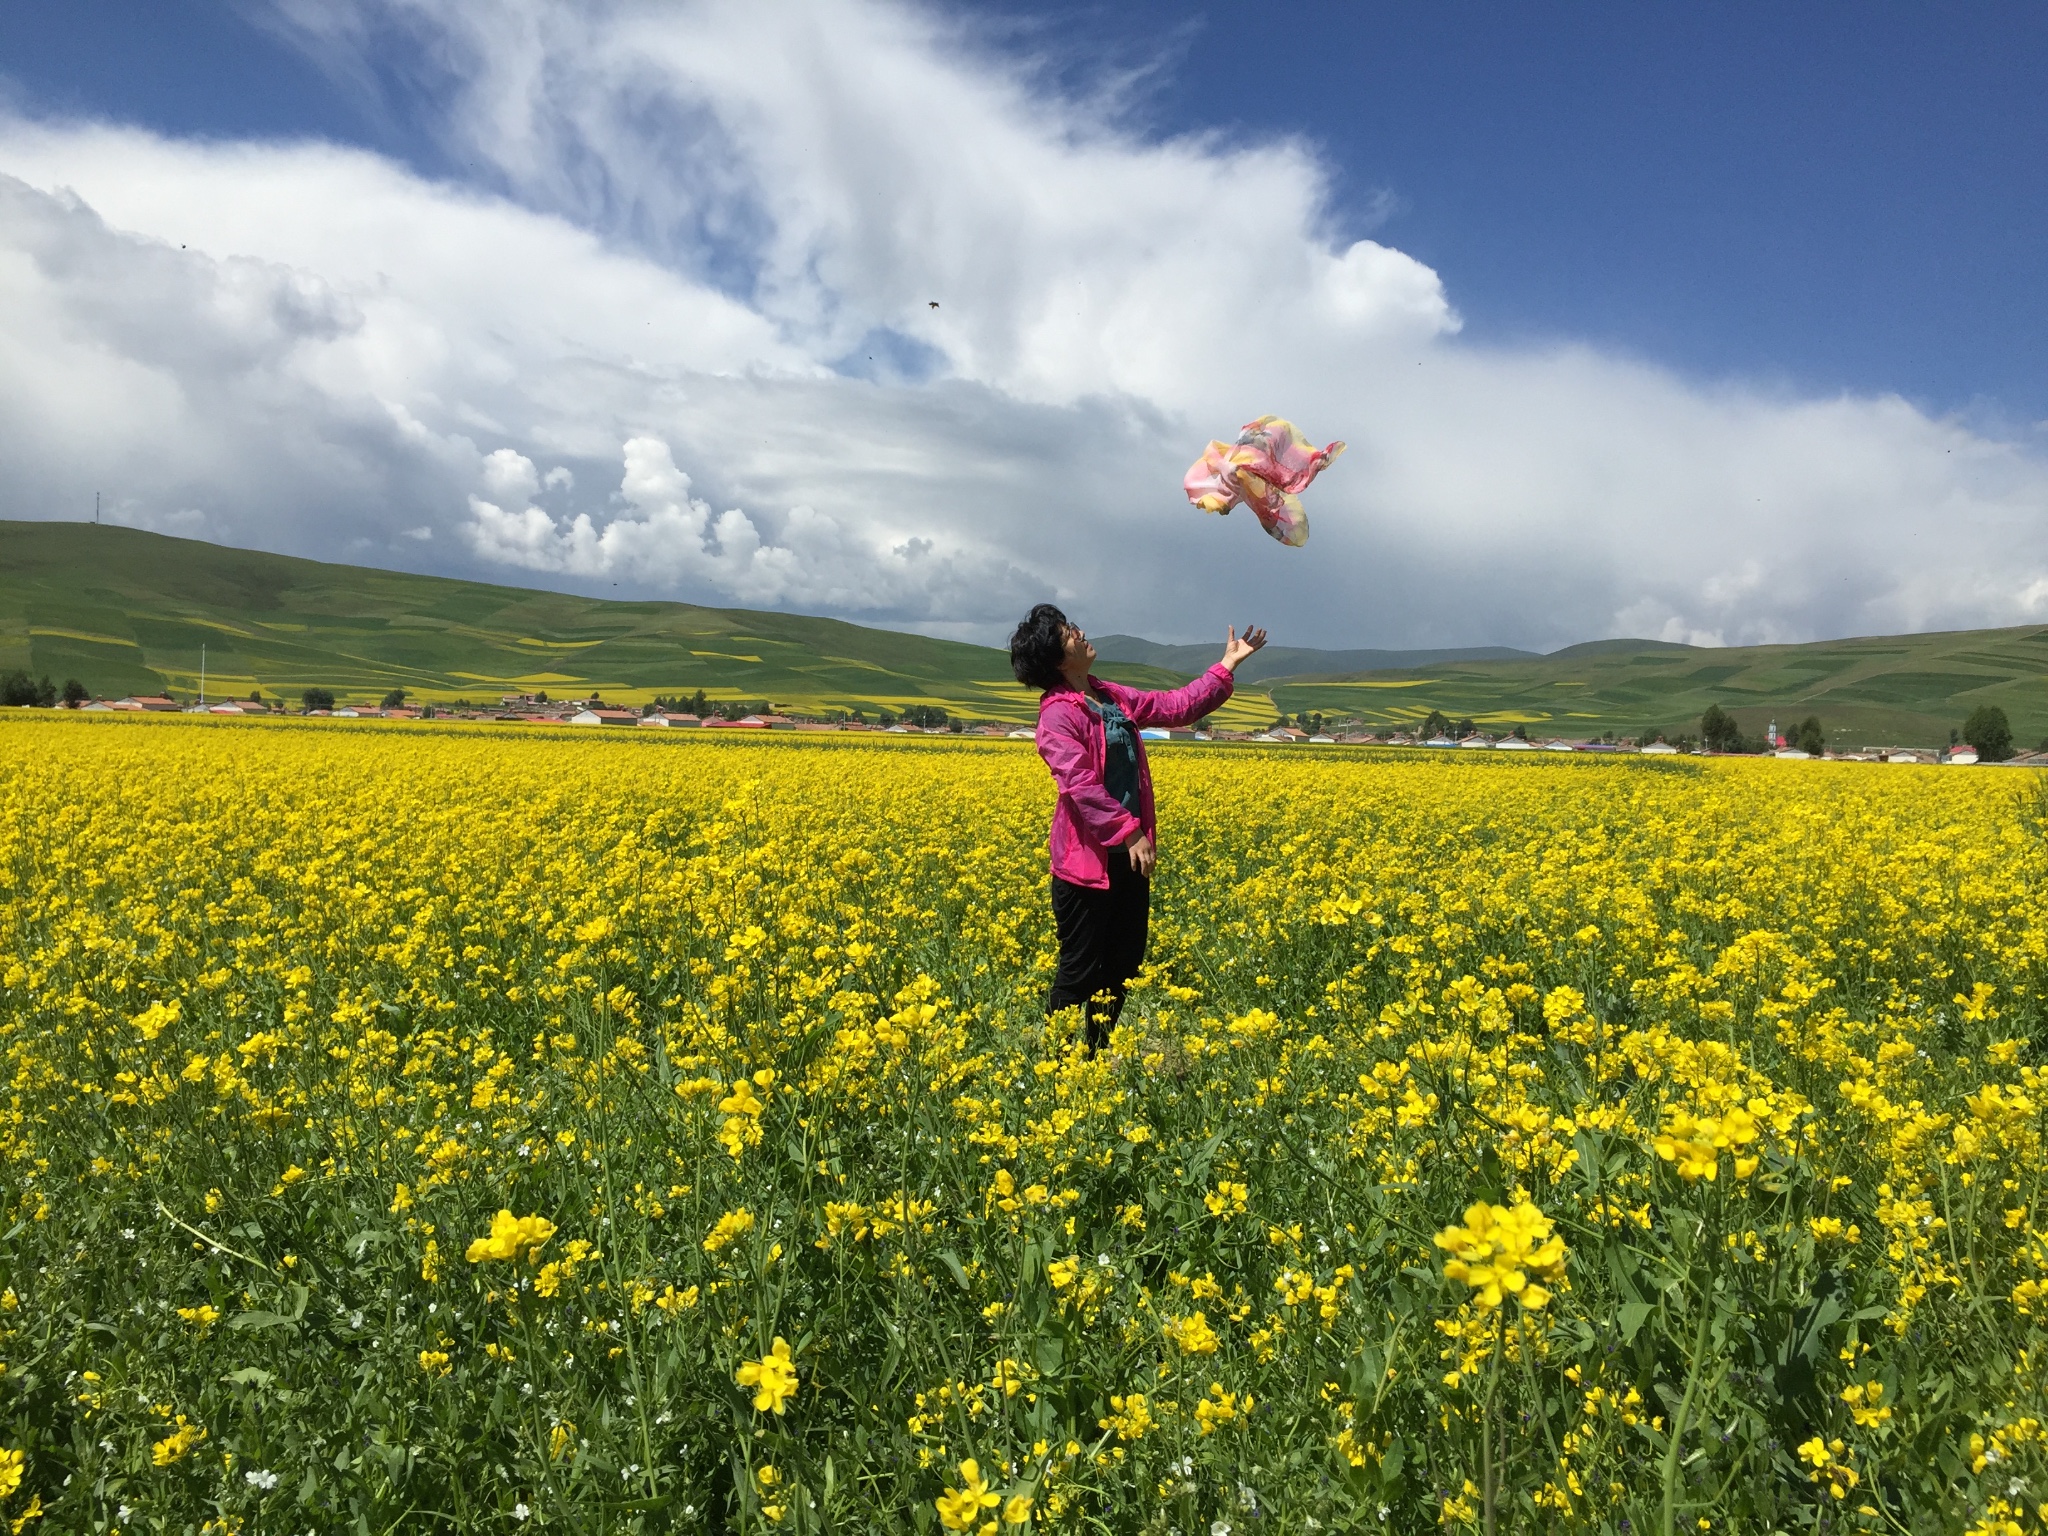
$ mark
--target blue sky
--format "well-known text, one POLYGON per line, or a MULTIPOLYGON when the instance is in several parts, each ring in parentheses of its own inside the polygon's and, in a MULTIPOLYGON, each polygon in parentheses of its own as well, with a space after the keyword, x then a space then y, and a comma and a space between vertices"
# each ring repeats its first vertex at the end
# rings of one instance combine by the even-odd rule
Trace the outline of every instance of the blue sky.
POLYGON ((69 516, 101 490, 118 521, 296 553, 589 590, 804 609, 988 640, 1021 602, 1051 594, 1108 629, 1196 639, 1252 612, 1284 612, 1299 644, 1558 644, 1619 633, 1714 644, 2048 619, 2048 293, 2037 274, 2048 215, 2048 11, 2021 7, 1412 4, 924 6, 897 0, 75 0, 0 8, 0 317, 0 516, 69 516), (1269 410, 1353 448, 1310 493, 1312 541, 1292 551, 1187 508, 1178 477, 1205 440, 1269 410))
MULTIPOLYGON (((1700 374, 1779 379, 1797 390, 1895 390, 1930 407, 2048 418, 2048 292, 2040 255, 2048 246, 2048 9, 2015 4, 1746 6, 1280 3, 1259 7, 1253 36, 1241 7, 1128 0, 1126 4, 1011 7, 1006 25, 968 7, 981 43, 1036 61, 1081 90, 1120 77, 1131 119, 1151 133, 1300 134, 1328 157, 1338 221, 1395 244, 1440 272, 1469 324, 1497 338, 1572 337, 1626 349, 1700 374)), ((432 175, 452 170, 433 135, 396 92, 380 105, 332 78, 249 9, 203 0, 72 0, 0 7, 0 65, 20 105, 114 117, 181 134, 327 136, 393 153, 432 175)))

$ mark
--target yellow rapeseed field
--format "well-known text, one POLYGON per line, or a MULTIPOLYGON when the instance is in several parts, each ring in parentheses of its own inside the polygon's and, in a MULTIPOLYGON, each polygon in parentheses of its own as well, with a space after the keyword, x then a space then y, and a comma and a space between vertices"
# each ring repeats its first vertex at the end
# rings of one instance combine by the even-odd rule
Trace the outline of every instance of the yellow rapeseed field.
POLYGON ((2048 844, 2031 774, 1841 765, 1167 748, 1156 755, 1163 830, 1150 962, 1110 1050, 1090 1061, 1039 1010, 1054 958, 1042 849, 1051 785, 1028 744, 788 740, 39 716, 0 721, 0 1362, 0 1517, 16 1532, 884 1531, 1246 1533, 1467 1530, 2028 1532, 2048 1526, 2048 1195, 2044 1195, 2048 844))

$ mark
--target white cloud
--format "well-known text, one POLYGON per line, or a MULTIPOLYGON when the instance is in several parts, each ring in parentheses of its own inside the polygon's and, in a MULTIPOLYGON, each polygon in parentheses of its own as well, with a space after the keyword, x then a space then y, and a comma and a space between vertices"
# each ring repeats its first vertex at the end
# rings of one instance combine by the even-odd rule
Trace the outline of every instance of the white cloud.
POLYGON ((2048 470, 2037 442, 1997 440, 1889 397, 1799 398, 1572 347, 1508 350, 1465 333, 1437 274, 1391 246, 1332 233, 1322 166, 1305 144, 1144 139, 1086 100, 1061 99, 936 13, 873 0, 547 4, 540 0, 282 0, 277 17, 339 75, 388 90, 393 58, 429 59, 445 94, 391 109, 428 112, 467 183, 434 182, 366 151, 319 143, 192 143, 112 125, 1 121, 0 232, 0 513, 45 516, 107 490, 120 517, 258 545, 480 575, 520 569, 570 587, 823 610, 993 639, 1036 596, 1062 600, 1092 627, 1190 639, 1259 616, 1305 644, 1559 643, 1619 632, 1711 643, 2028 620, 2048 606, 2048 470), (1273 409, 1352 449, 1308 495, 1314 537, 1298 552, 1185 506, 1178 477, 1206 439, 1273 409))
POLYGON ((844 611, 947 611, 933 591, 941 586, 981 596, 1015 587, 1014 599, 1029 590, 1000 566, 978 569, 955 553, 937 554, 932 539, 911 537, 893 548, 877 548, 810 506, 794 506, 784 518, 779 542, 771 542, 747 513, 735 507, 714 515, 708 503, 690 494, 690 477, 677 467, 666 441, 638 436, 624 443, 620 498, 629 509, 599 527, 586 512, 558 519, 530 502, 543 482, 531 462, 511 449, 496 450, 484 460, 484 482, 508 507, 471 495, 465 533, 478 554, 488 560, 540 571, 594 578, 626 577, 655 590, 708 589, 748 605, 844 611))

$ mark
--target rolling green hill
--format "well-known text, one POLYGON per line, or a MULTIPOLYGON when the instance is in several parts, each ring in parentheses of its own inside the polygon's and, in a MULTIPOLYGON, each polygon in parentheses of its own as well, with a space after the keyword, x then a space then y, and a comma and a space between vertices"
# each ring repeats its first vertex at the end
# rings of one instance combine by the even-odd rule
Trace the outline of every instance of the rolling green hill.
MULTIPOLYGON (((370 701, 399 686, 417 701, 495 703, 502 694, 539 691, 627 703, 702 689, 714 700, 762 700, 799 712, 937 705, 964 717, 1023 721, 1035 714, 1035 695, 1014 683, 1001 650, 801 616, 663 602, 624 602, 302 560, 109 526, 0 520, 0 668, 81 681, 96 694, 197 690, 203 644, 210 696, 295 700, 305 686, 327 686, 343 701, 370 701)), ((1281 711, 1355 718, 1380 727, 1418 723, 1434 708, 1499 730, 1520 723, 1539 736, 1693 730, 1708 703, 1722 704, 1753 734, 1774 714, 1783 725, 1817 713, 1836 743, 1942 743, 1979 702, 2003 706, 2024 746, 2048 737, 2048 625, 1710 650, 1638 639, 1589 642, 1543 656, 1505 652, 1332 652, 1274 647, 1250 667, 1222 723, 1260 727, 1281 711), (1422 654, 1427 666, 1335 671, 1333 664, 1422 654)), ((1143 686, 1173 686, 1214 657, 1214 648, 1158 646, 1130 637, 1108 637, 1101 672, 1143 686)))
POLYGON ((1802 644, 1709 649, 1659 642, 1622 640, 1591 642, 1532 659, 1446 662, 1406 670, 1265 680, 1280 709, 1355 717, 1377 725, 1414 724, 1434 709, 1499 730, 1523 723, 1532 735, 1579 737, 1611 729, 1629 737, 1645 730, 1697 732, 1700 713, 1716 702, 1735 715, 1745 731, 1758 734, 1773 715, 1783 727, 1818 714, 1833 745, 1944 744, 1977 704, 1995 704, 2006 710, 2018 741, 2029 748, 2048 734, 2048 625, 2018 628, 1872 637, 1802 644))
MULTIPOLYGON (((1504 647, 1398 650, 1375 649, 1323 650, 1271 643, 1240 666, 1237 675, 1239 685, 1266 682, 1276 677, 1303 675, 1352 675, 1369 672, 1437 666, 1477 660, 1536 660, 1540 653, 1504 647)), ((1220 631, 1217 644, 1162 644, 1127 635, 1090 636, 1104 661, 1145 664, 1188 675, 1197 674, 1215 660, 1221 639, 1220 631)))
MULTIPOLYGON (((0 671, 19 667, 60 682, 75 676, 97 695, 198 690, 203 644, 209 696, 244 698, 253 690, 295 704, 305 686, 327 686, 342 702, 374 700, 396 686, 418 701, 496 703, 500 695, 545 690, 559 698, 601 692, 608 702, 643 703, 659 693, 764 701, 801 712, 936 705, 965 717, 1025 721, 1035 717, 1036 694, 1015 684, 1003 651, 817 618, 661 602, 623 602, 323 563, 92 524, 0 520, 0 671)), ((1181 675, 1129 663, 1103 670, 1140 686, 1173 686, 1181 675)), ((1254 724, 1271 720, 1267 700, 1235 706, 1254 724)))

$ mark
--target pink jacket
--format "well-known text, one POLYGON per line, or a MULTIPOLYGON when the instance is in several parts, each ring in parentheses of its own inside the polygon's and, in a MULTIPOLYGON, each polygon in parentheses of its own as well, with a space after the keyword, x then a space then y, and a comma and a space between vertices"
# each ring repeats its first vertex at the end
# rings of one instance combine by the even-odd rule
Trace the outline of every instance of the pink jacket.
MULTIPOLYGON (((1075 885, 1103 889, 1109 886, 1107 857, 1137 830, 1156 836, 1153 791, 1142 737, 1136 744, 1142 815, 1134 817, 1106 789, 1104 779, 1106 744, 1104 727, 1081 694, 1063 682, 1042 696, 1035 745, 1051 771, 1059 793, 1048 836, 1052 875, 1075 885)), ((1131 721, 1135 733, 1145 728, 1184 726, 1207 715, 1229 698, 1235 685, 1231 671, 1218 663, 1190 684, 1169 692, 1145 691, 1091 676, 1089 690, 1115 703, 1131 721)))

